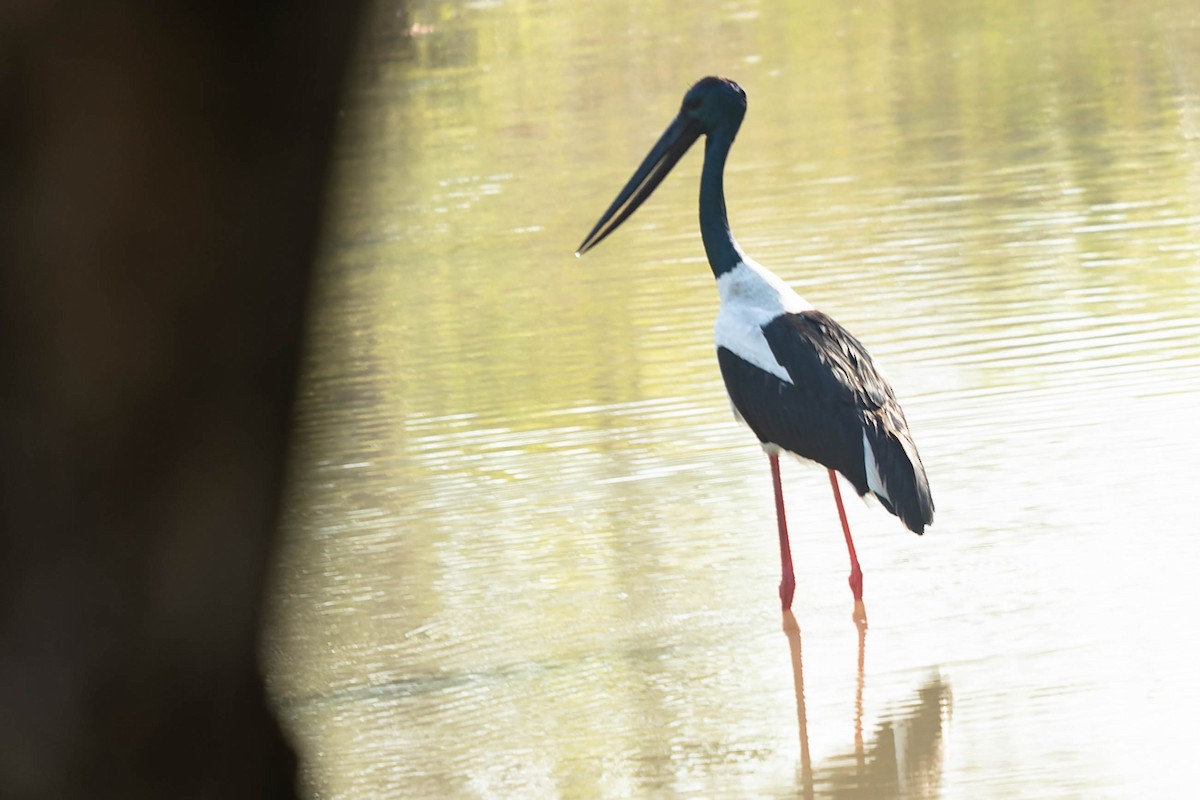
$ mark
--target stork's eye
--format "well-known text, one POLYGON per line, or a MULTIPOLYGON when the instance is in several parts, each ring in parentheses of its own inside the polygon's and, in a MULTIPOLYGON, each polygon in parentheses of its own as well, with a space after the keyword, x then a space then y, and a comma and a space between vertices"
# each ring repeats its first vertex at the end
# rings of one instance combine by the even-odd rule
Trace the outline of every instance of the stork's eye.
POLYGON ((697 97, 686 98, 683 104, 683 108, 688 111, 695 111, 701 104, 701 98, 697 97))

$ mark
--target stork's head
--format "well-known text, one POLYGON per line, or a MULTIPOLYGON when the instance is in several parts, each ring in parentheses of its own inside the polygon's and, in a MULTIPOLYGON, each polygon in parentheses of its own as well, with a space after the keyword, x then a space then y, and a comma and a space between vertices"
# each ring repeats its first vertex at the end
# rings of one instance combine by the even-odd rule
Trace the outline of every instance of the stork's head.
POLYGON ((710 76, 702 79, 692 86, 685 95, 678 113, 614 201, 576 251, 576 255, 582 255, 619 227, 649 196, 694 142, 702 135, 726 134, 731 141, 742 121, 747 107, 746 94, 739 85, 728 79, 710 76))

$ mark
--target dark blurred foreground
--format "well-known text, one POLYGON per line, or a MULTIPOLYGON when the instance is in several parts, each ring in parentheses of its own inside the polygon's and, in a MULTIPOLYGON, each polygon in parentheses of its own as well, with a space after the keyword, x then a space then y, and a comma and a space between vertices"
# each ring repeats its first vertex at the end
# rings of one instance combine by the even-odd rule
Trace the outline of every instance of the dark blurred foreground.
POLYGON ((295 761, 268 709, 256 666, 255 641, 267 549, 276 513, 309 268, 314 254, 322 188, 357 4, 197 3, 190 9, 152 2, 28 2, 0 6, 0 724, 0 797, 285 797, 294 795, 295 761))

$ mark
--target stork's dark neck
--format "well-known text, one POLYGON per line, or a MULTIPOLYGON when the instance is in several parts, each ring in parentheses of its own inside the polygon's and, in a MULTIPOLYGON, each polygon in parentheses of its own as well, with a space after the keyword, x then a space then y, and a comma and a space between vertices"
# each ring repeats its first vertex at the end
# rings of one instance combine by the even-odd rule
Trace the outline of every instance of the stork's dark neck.
POLYGON ((734 268, 745 258, 733 236, 728 223, 723 188, 723 175, 726 159, 736 133, 736 129, 715 131, 707 135, 705 143, 705 154, 701 177, 699 203, 700 228, 707 257, 715 277, 719 277, 734 268))

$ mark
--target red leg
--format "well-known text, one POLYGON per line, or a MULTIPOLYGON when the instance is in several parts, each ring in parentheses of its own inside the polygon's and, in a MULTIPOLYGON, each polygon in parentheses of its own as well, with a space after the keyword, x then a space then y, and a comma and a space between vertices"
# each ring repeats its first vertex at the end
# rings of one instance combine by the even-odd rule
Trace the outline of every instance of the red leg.
POLYGON ((855 604, 854 619, 865 622, 865 608, 862 601, 863 585, 863 577, 856 553, 842 500, 836 472, 830 468, 829 476, 843 531, 848 550, 851 566, 851 572, 849 578, 849 583, 854 596, 855 604))
POLYGON ((770 452, 769 457, 772 474, 778 525, 781 560, 781 570, 782 574, 779 592, 783 611, 791 608, 795 587, 795 581, 784 507, 778 458, 778 454, 770 452))

